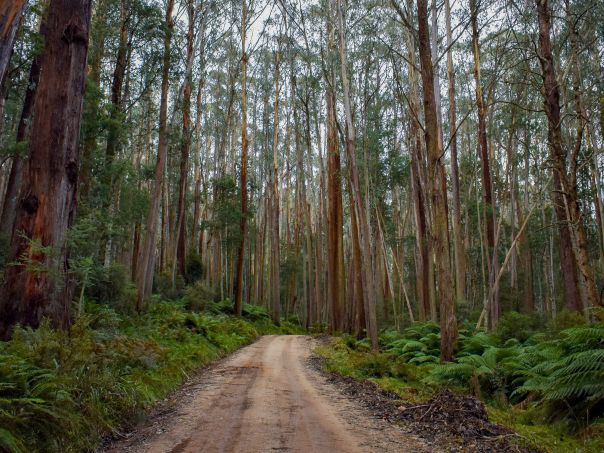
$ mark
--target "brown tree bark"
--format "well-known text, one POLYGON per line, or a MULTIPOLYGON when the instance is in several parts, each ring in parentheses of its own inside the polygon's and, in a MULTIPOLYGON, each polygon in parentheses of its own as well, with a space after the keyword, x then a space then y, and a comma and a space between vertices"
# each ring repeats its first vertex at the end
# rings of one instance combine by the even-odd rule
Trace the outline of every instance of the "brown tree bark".
POLYGON ((188 182, 189 159, 191 140, 190 122, 191 110, 192 74, 192 69, 194 54, 195 8, 193 0, 188 0, 187 5, 188 24, 187 43, 186 69, 183 90, 183 116, 179 184, 178 199, 176 219, 174 260, 173 277, 177 273, 181 276, 185 276, 186 266, 186 194, 188 182))
MULTIPOLYGON (((519 239, 519 245, 522 254, 523 276, 523 306, 526 311, 530 313, 534 312, 535 299, 533 277, 533 266, 532 253, 530 247, 530 237, 527 229, 523 233, 519 239)), ((528 128, 525 128, 524 133, 525 150, 524 165, 524 177, 525 183, 523 197, 525 209, 529 207, 529 188, 530 174, 529 133, 528 128)), ((520 206, 519 197, 516 197, 517 205, 517 213, 518 223, 521 224, 524 222, 524 215, 520 206)))
MULTIPOLYGON (((330 308, 330 321, 329 328, 332 333, 342 329, 342 315, 344 307, 344 266, 343 243, 343 216, 341 166, 337 133, 335 104, 336 104, 334 71, 333 64, 329 62, 327 74, 328 79, 326 96, 327 146, 327 195, 328 201, 327 205, 328 241, 328 265, 327 296, 330 308)), ((333 11, 330 11, 327 21, 328 52, 332 58, 335 54, 335 43, 333 22, 333 11)))
POLYGON ((270 289, 271 299, 270 309, 271 317, 274 323, 279 324, 280 320, 280 236, 279 226, 280 220, 279 174, 278 173, 278 151, 279 129, 279 97, 280 89, 279 85, 280 71, 280 52, 277 50, 275 58, 275 88, 273 148, 272 189, 272 200, 270 238, 271 236, 270 277, 271 282, 270 289))
POLYGON ((119 41, 111 88, 111 102, 105 156, 105 166, 102 180, 106 190, 106 195, 102 202, 103 208, 109 210, 108 214, 109 220, 106 224, 106 234, 101 249, 102 259, 107 267, 112 260, 113 237, 112 212, 117 201, 116 181, 113 169, 113 163, 117 154, 121 148, 123 112, 123 87, 126 72, 129 41, 129 24, 130 14, 127 0, 120 0, 120 26, 119 41))
POLYGON ((241 207, 240 230, 240 242, 238 251, 235 286, 235 296, 234 311, 236 316, 241 316, 242 310, 243 280, 243 268, 245 253, 245 241, 247 221, 247 178, 248 144, 247 117, 247 69, 248 59, 246 47, 247 23, 247 0, 242 0, 241 46, 242 56, 241 82, 242 110, 241 135, 242 146, 240 183, 241 189, 241 207))
POLYGON ((365 303, 366 330, 374 351, 379 350, 376 313, 376 296, 375 277, 372 264, 371 241, 368 220, 360 184, 360 179, 356 159, 356 151, 355 147, 356 135, 352 114, 349 82, 347 73, 346 34, 343 9, 344 5, 342 0, 337 0, 337 9, 340 44, 341 76, 343 88, 343 96, 346 124, 346 152, 348 163, 351 191, 354 200, 353 207, 357 219, 358 231, 361 247, 361 261, 364 305, 365 303))
POLYGON ((447 197, 444 173, 443 153, 439 146, 437 113, 434 95, 434 78, 430 45, 427 5, 426 0, 417 0, 418 18, 418 39, 424 97, 425 139, 428 156, 428 168, 431 191, 433 231, 432 238, 434 254, 437 258, 437 271, 436 276, 440 306, 441 344, 441 360, 446 361, 452 360, 457 340, 457 327, 455 303, 451 289, 453 284, 450 266, 447 208, 447 197))
MULTIPOLYGON (((410 90, 409 99, 409 145, 411 157, 411 189, 413 197, 416 246, 416 291, 419 319, 437 321, 432 256, 432 245, 430 239, 430 223, 429 218, 430 210, 426 187, 427 172, 426 165, 426 158, 420 134, 422 128, 418 117, 420 113, 419 96, 417 88, 416 63, 416 37, 411 29, 407 26, 408 48, 408 69, 410 90)), ((405 105, 403 90, 399 75, 395 71, 395 77, 397 93, 401 107, 405 105)), ((395 0, 390 1, 403 22, 408 22, 408 18, 395 0)), ((407 0, 407 11, 411 11, 413 7, 412 0, 407 0)))
POLYGON ((151 293, 154 270, 154 263, 158 214, 162 191, 162 186, 167 150, 167 132, 166 134, 169 80, 170 58, 170 51, 172 35, 174 25, 172 17, 174 0, 168 0, 165 18, 165 30, 161 96, 160 107, 158 152, 151 198, 151 205, 147 217, 145 237, 139 260, 136 282, 137 286, 137 310, 141 311, 144 306, 144 301, 151 293))
POLYGON ((194 204, 193 221, 191 233, 191 248, 201 255, 202 251, 202 248, 200 243, 198 231, 201 213, 201 193, 202 175, 201 170, 201 138, 202 116, 202 109, 203 81, 199 80, 196 101, 196 124, 195 128, 196 142, 196 151, 194 173, 195 186, 194 189, 194 204))
MULTIPOLYGON (((408 115, 410 132, 408 141, 411 157, 410 167, 411 189, 414 212, 416 248, 416 285, 415 285, 419 319, 424 320, 430 319, 437 321, 432 304, 433 298, 431 294, 434 289, 432 282, 431 263, 430 259, 431 253, 430 235, 427 217, 428 203, 424 189, 426 168, 420 131, 421 129, 417 115, 419 115, 419 99, 417 89, 415 50, 414 39, 412 33, 408 32, 409 41, 408 48, 408 63, 410 91, 408 115)), ((401 107, 405 105, 404 97, 399 74, 395 72, 396 91, 401 107)))
POLYGON ((539 31, 539 59, 541 64, 544 87, 543 94, 545 110, 548 122, 548 139, 554 174, 554 200, 557 219, 560 226, 562 266, 562 273, 564 277, 566 302, 570 309, 579 310, 586 308, 576 297, 577 291, 568 280, 567 273, 572 276, 573 272, 582 279, 580 283, 584 286, 587 298, 587 303, 591 306, 598 305, 598 295, 595 285, 594 277, 587 249, 587 240, 582 216, 578 202, 576 182, 576 161, 581 142, 578 141, 571 157, 571 171, 567 173, 566 162, 567 154, 563 146, 560 104, 560 89, 556 76, 552 52, 550 14, 547 0, 536 0, 539 31), (575 290, 574 297, 571 291, 575 290))
MULTIPOLYGON (((101 73, 101 66, 105 51, 106 29, 105 24, 108 6, 108 0, 99 0, 95 6, 94 17, 90 40, 91 42, 88 60, 88 68, 87 89, 92 95, 85 105, 88 111, 93 113, 95 117, 99 115, 100 108, 99 108, 101 97, 95 93, 99 88, 101 73)), ((97 145, 97 140, 100 133, 99 129, 96 124, 83 129, 82 133, 83 137, 81 145, 82 149, 81 154, 81 162, 79 182, 79 199, 85 201, 91 188, 91 175, 93 163, 93 153, 97 145)))
POLYGON ((340 156, 335 121, 335 96, 330 91, 327 95, 327 118, 328 192, 328 298, 330 305, 330 330, 334 332, 342 329, 342 314, 344 307, 344 293, 343 289, 344 269, 343 242, 343 215, 340 156))
POLYGON ((451 161, 451 174, 453 207, 452 211, 455 270, 455 281, 456 295, 458 302, 466 299, 465 290, 466 268, 465 251, 463 245, 461 229, 462 225, 461 216, 461 205, 458 158, 457 137, 456 98, 455 76, 452 52, 453 42, 452 38, 451 19, 450 0, 445 0, 446 37, 447 51, 447 64, 449 107, 448 119, 449 121, 451 161))
MULTIPOLYGON (((478 123, 478 140, 480 152, 482 175, 482 185, 483 199, 485 206, 485 222, 487 246, 486 253, 489 282, 489 288, 493 287, 494 279, 498 272, 498 258, 495 241, 495 208, 493 200, 493 194, 486 126, 486 107, 482 88, 478 20, 478 7, 477 0, 470 0, 471 11, 472 45, 474 60, 474 74, 478 123)), ((489 327, 495 328, 500 315, 500 311, 498 291, 488 291, 492 296, 486 301, 489 327)))
MULTIPOLYGON (((126 71, 128 47, 129 23, 130 16, 129 7, 127 0, 121 0, 120 5, 120 26, 119 41, 111 88, 111 103, 105 159, 105 182, 111 191, 112 180, 111 175, 112 171, 111 166, 119 149, 120 141, 120 130, 121 128, 120 119, 122 112, 122 88, 126 71)), ((109 198, 106 203, 109 204, 109 198)))
POLYGON ((66 232, 75 216, 78 172, 78 145, 90 24, 91 0, 51 0, 41 33, 46 46, 40 57, 40 64, 44 69, 35 97, 28 166, 23 178, 9 261, 15 263, 6 269, 0 304, 0 337, 7 338, 15 324, 37 327, 44 317, 49 317, 53 326, 65 328, 71 323, 70 309, 73 291, 73 278, 69 271, 68 254, 64 241, 66 232))

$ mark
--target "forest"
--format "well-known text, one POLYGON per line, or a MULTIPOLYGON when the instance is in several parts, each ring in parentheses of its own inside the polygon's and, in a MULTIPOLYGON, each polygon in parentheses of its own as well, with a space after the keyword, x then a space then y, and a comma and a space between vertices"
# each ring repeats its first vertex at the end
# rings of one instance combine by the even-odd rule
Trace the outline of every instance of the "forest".
MULTIPOLYGON (((285 367, 275 379, 300 382, 293 393, 326 379, 340 391, 361 394, 363 403, 395 424, 413 426, 420 439, 438 439, 407 451, 604 451, 604 135, 604 2, 595 0, 0 0, 0 452, 131 451, 118 442, 206 366, 251 343, 267 348, 264 359, 250 354, 249 362, 285 367), (467 411, 480 429, 453 429, 467 411), (309 372, 284 359, 320 363, 309 372)), ((334 441, 349 435, 326 426, 323 433, 283 448, 295 451, 349 451, 334 441)), ((247 446, 222 446, 214 451, 255 451, 253 438, 247 446)), ((368 451, 400 451, 379 443, 368 451)), ((174 440, 185 451, 201 451, 174 440)))

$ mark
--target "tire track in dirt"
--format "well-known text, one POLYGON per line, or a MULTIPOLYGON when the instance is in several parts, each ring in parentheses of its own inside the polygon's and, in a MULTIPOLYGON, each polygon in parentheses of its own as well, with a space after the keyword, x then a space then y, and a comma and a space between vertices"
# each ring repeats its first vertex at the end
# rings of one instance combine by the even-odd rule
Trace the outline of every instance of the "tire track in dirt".
POLYGON ((307 363, 314 341, 308 336, 265 336, 203 373, 202 378, 171 402, 175 410, 151 419, 125 440, 116 443, 107 449, 107 453, 127 452, 138 453, 196 453, 237 452, 247 453, 292 452, 310 453, 421 452, 435 451, 416 437, 402 432, 387 422, 373 417, 360 406, 342 395, 315 370, 308 367, 307 363))

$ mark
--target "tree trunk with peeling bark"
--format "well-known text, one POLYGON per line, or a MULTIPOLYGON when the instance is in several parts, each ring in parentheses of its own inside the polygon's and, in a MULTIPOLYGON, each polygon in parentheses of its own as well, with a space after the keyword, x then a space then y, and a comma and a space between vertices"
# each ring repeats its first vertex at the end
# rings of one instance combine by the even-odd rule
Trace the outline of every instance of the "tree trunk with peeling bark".
POLYGON ((279 119, 279 97, 280 89, 279 85, 280 71, 280 54, 277 50, 275 60, 275 88, 273 148, 272 191, 272 202, 270 231, 271 243, 270 271, 270 298, 271 302, 270 307, 271 319, 278 325, 280 321, 280 225, 280 208, 279 185, 278 162, 279 119))
POLYGON ((137 311, 143 310, 145 300, 150 296, 153 282, 156 239, 158 216, 162 192, 162 186, 167 150, 167 117, 170 59, 170 51, 172 35, 174 25, 172 17, 174 0, 168 0, 165 18, 166 33, 164 40, 164 51, 163 60, 159 126, 159 136, 158 151, 150 206, 147 217, 145 237, 139 260, 136 282, 137 288, 137 311))
POLYGON ((353 207, 357 219, 358 233, 361 246, 361 254, 360 258, 362 271, 363 296, 365 306, 366 330, 374 352, 379 349, 377 328, 376 307, 376 294, 375 277, 372 264, 371 242, 369 224, 360 185, 360 179, 356 159, 356 151, 355 147, 356 135, 352 114, 352 109, 348 76, 347 74, 346 37, 344 15, 343 9, 344 5, 342 0, 337 0, 337 12, 340 43, 341 76, 343 88, 343 96, 346 124, 346 153, 348 161, 349 175, 353 200, 353 207))
MULTIPOLYGON (((477 0, 470 0, 470 19, 472 31, 472 45, 474 60, 474 75, 478 124, 478 136, 482 173, 482 185, 483 199, 485 206, 485 234, 487 241, 487 253, 488 285, 490 289, 494 286, 494 280, 498 272, 498 257, 496 248, 495 227, 495 208, 494 204, 486 126, 486 110, 484 96, 482 88, 478 20, 478 9, 477 0)), ((489 291, 490 298, 486 301, 487 305, 488 324, 492 329, 496 327, 500 314, 500 309, 498 291, 489 291)))
POLYGON ((447 65, 449 108, 448 114, 450 137, 452 196, 453 206, 452 211, 455 272, 455 283, 456 295, 458 302, 466 299, 465 281, 466 277, 466 266, 465 253, 461 230, 462 225, 461 216, 461 204, 459 174, 457 139, 456 92, 452 50, 453 43, 451 25, 451 19, 450 0, 445 0, 446 35, 447 53, 447 65))
POLYGON ((432 238, 434 254, 438 257, 436 277, 440 304, 441 346, 441 360, 446 361, 452 360, 457 340, 457 326, 454 296, 451 290, 453 284, 449 256, 449 246, 446 185, 443 181, 444 171, 443 153, 439 146, 437 112, 434 94, 434 78, 430 45, 427 5, 426 0, 417 0, 418 18, 418 39, 424 100, 425 132, 425 140, 428 156, 428 164, 429 178, 431 185, 431 202, 433 227, 432 232, 432 238))
MULTIPOLYGON (((544 88, 543 93, 545 111, 548 122, 548 139, 554 174, 554 197, 556 216, 560 225, 562 265, 562 275, 575 273, 580 279, 578 284, 584 286, 588 306, 598 305, 598 296, 592 268, 587 249, 587 241, 584 224, 578 201, 576 182, 576 162, 579 151, 575 148, 571 157, 571 170, 567 172, 567 153, 564 148, 562 134, 560 100, 560 89, 556 76, 550 35, 551 31, 551 17, 547 0, 536 0, 539 31, 539 59, 541 64, 544 88), (574 261, 570 258, 574 256, 574 261)), ((571 287, 566 287, 568 278, 564 278, 567 307, 576 310, 582 310, 586 308, 576 297, 577 293, 571 294, 571 287)), ((580 147, 580 139, 576 146, 580 147)))
MULTIPOLYGON (((327 183, 328 201, 327 206, 328 216, 327 220, 328 226, 328 275, 327 296, 330 308, 330 319, 329 328, 332 333, 342 329, 342 317, 344 306, 344 266, 343 243, 343 217, 342 194, 341 166, 336 121, 336 110, 335 81, 333 64, 329 63, 328 75, 330 79, 327 84, 326 102, 327 140, 327 183)), ((333 16, 331 13, 327 21, 328 49, 330 56, 335 54, 335 46, 334 29, 332 21, 333 16)))
POLYGON ((78 145, 85 80, 85 73, 90 25, 91 0, 51 0, 41 33, 45 44, 39 63, 43 69, 35 96, 31 139, 29 145, 28 167, 23 177, 9 261, 16 263, 7 268, 0 306, 0 337, 7 338, 15 324, 37 327, 43 318, 48 317, 54 327, 67 328, 71 322, 71 307, 74 283, 69 267, 65 236, 74 219, 76 206, 79 158, 78 145))
POLYGON ((243 0, 242 7, 242 20, 241 31, 242 67, 241 71, 242 105, 241 140, 242 144, 240 184, 241 188, 241 207, 240 230, 240 242, 238 251, 235 286, 235 293, 234 312, 236 316, 241 316, 242 312, 243 280, 243 268, 245 253, 245 246, 247 219, 247 181, 248 147, 247 112, 247 71, 248 59, 246 47, 247 21, 247 1, 243 0))
POLYGON ((190 119, 191 113, 192 69, 194 54, 195 8, 193 0, 188 0, 187 5, 188 26, 187 41, 186 67, 183 90, 183 114, 179 185, 176 226, 175 231, 173 276, 177 274, 181 276, 185 276, 186 266, 186 194, 188 182, 189 160, 191 141, 190 119))

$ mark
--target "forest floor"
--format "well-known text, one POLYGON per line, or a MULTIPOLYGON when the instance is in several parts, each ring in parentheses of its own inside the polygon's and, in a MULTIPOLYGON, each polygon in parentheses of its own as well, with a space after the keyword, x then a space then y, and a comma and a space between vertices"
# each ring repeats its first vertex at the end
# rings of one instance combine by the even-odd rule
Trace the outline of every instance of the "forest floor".
POLYGON ((106 453, 131 452, 229 452, 262 453, 280 451, 312 453, 329 452, 423 452, 446 451, 413 434, 402 430, 355 401, 315 367, 310 359, 316 341, 307 336, 264 336, 258 341, 191 377, 182 388, 156 407, 148 419, 125 438, 106 448, 106 453))

